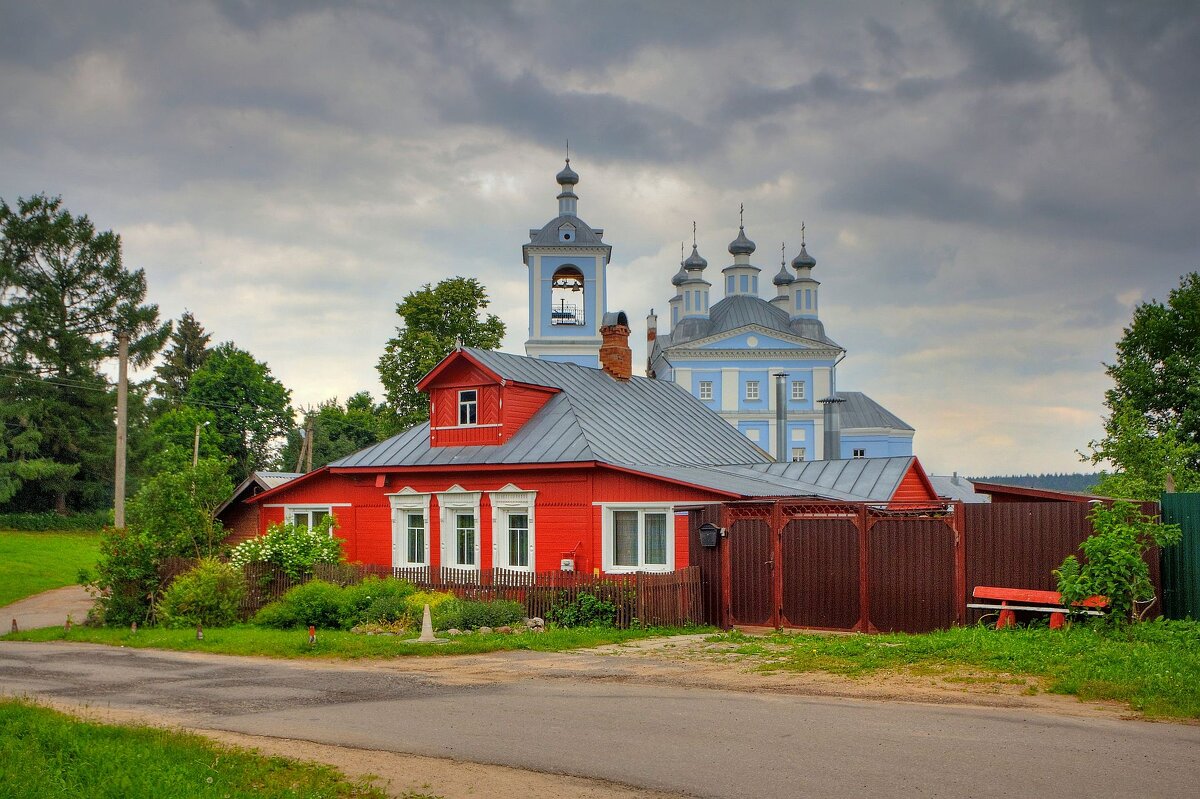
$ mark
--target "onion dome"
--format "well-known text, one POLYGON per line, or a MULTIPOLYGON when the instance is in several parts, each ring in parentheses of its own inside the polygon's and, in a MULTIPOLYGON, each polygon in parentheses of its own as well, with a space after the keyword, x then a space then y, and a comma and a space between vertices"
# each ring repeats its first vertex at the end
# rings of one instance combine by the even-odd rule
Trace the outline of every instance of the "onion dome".
POLYGON ((752 254, 756 249, 755 243, 746 237, 743 226, 739 226, 739 233, 737 238, 729 244, 728 250, 731 255, 748 254, 752 254))
POLYGON ((679 271, 672 277, 671 282, 673 285, 678 286, 689 280, 689 276, 682 263, 681 264, 679 271))
POLYGON ((792 264, 793 268, 799 269, 804 268, 812 268, 817 262, 815 258, 808 254, 805 245, 802 244, 799 254, 793 259, 792 264))
POLYGON ((707 267, 708 263, 698 252, 697 245, 694 244, 692 252, 682 265, 685 269, 690 270, 697 269, 702 270, 707 267))
POLYGON ((773 279, 773 285, 780 286, 789 285, 797 280, 788 270, 785 265, 781 263, 781 267, 779 271, 773 279))
POLYGON ((573 186, 579 182, 579 176, 570 166, 570 162, 568 157, 565 167, 556 175, 556 182, 563 186, 573 186))

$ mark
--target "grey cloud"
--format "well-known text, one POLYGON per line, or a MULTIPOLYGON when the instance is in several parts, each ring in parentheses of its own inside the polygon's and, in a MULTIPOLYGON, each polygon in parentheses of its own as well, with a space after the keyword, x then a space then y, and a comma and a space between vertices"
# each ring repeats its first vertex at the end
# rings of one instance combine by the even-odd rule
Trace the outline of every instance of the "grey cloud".
POLYGON ((1063 70, 1065 66, 1055 53, 1056 41, 1045 42, 1017 24, 1018 18, 1027 18, 1033 15, 1011 12, 1007 14, 996 13, 993 4, 971 3, 948 0, 939 5, 938 16, 954 40, 969 58, 969 65, 961 76, 970 85, 977 87, 1038 82, 1051 78, 1063 70))

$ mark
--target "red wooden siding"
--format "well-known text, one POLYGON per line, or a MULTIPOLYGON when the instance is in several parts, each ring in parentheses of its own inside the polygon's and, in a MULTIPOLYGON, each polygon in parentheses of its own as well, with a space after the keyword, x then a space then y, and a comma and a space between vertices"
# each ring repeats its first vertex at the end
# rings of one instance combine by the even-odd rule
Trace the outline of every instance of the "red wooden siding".
POLYGON ((500 420, 500 386, 494 384, 490 385, 475 384, 448 388, 440 386, 431 390, 431 417, 430 438, 431 446, 458 446, 491 445, 501 443, 503 431, 500 420), (458 427, 458 392, 464 388, 478 391, 477 425, 458 427))
POLYGON ((899 502, 914 501, 936 500, 937 496, 928 480, 924 475, 918 461, 914 460, 908 471, 902 479, 893 495, 892 499, 899 502))
MULTIPOLYGON (((317 473, 271 494, 260 512, 260 533, 270 524, 283 521, 284 505, 343 505, 332 509, 339 523, 334 533, 342 540, 349 561, 384 566, 392 565, 392 530, 390 504, 387 495, 408 486, 418 493, 432 493, 429 519, 430 567, 441 567, 441 530, 438 494, 457 484, 469 492, 481 492, 479 516, 480 568, 485 571, 494 567, 492 516, 489 494, 511 483, 524 491, 537 491, 533 516, 535 549, 534 568, 537 572, 558 571, 562 557, 575 557, 577 571, 589 573, 602 567, 603 503, 668 503, 688 505, 720 499, 711 492, 599 466, 530 469, 522 468, 476 471, 465 469, 435 472, 426 469, 388 472, 386 487, 376 486, 376 473, 317 473)), ((676 516, 673 524, 675 569, 685 568, 689 561, 686 516, 676 516)))
POLYGON ((225 542, 231 546, 235 546, 242 541, 255 537, 259 534, 259 524, 260 508, 256 505, 248 505, 240 501, 235 501, 224 510, 218 519, 227 531, 225 542))
POLYGON ((501 416, 503 423, 501 442, 506 441, 542 407, 557 391, 521 385, 506 385, 501 390, 501 416))

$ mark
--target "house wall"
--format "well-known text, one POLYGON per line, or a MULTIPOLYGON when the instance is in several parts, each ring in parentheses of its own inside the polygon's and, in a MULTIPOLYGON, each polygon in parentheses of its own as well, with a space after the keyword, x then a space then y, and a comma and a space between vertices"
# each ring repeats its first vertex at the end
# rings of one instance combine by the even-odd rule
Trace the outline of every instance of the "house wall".
MULTIPOLYGON (((511 484, 524 491, 537 491, 534 506, 534 566, 536 571, 557 571, 562 557, 575 557, 577 570, 590 572, 603 567, 602 532, 605 503, 666 503, 686 505, 719 500, 720 496, 712 492, 598 466, 528 469, 513 468, 461 467, 456 471, 431 471, 427 469, 387 473, 385 486, 376 486, 378 473, 360 474, 323 472, 285 488, 265 499, 259 519, 259 533, 265 532, 267 525, 283 522, 286 505, 330 505, 338 523, 334 533, 341 539, 348 561, 392 566, 392 530, 391 505, 387 495, 407 487, 418 493, 431 493, 428 531, 431 567, 441 567, 441 533, 439 493, 457 485, 469 492, 481 491, 479 518, 480 568, 487 571, 493 567, 495 554, 490 493, 511 484)), ((674 568, 684 568, 688 563, 687 518, 675 517, 674 568)))
POLYGON ((259 535, 259 524, 260 508, 256 505, 248 505, 239 501, 235 501, 222 512, 218 519, 228 533, 224 542, 231 546, 235 546, 245 540, 259 535))

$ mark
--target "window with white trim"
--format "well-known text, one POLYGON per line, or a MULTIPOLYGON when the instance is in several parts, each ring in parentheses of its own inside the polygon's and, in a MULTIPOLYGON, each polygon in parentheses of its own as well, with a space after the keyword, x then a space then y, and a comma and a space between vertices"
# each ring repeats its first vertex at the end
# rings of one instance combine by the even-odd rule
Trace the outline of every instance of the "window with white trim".
POLYGON ((806 396, 805 389, 805 381, 791 381, 791 393, 790 397, 792 401, 800 401, 804 400, 806 396))
POLYGON ((297 506, 285 508, 285 519, 286 523, 305 528, 311 531, 315 527, 319 525, 326 517, 332 514, 331 506, 297 506))
POLYGON ((427 567, 429 563, 429 539, 430 527, 429 520, 430 494, 418 492, 407 486, 396 493, 388 495, 392 510, 392 565, 396 567, 427 567))
POLYGON ((802 462, 806 460, 806 448, 802 447, 793 447, 791 450, 791 460, 794 462, 802 462))
POLYGON ((856 448, 852 450, 852 457, 855 459, 861 459, 866 457, 866 448, 856 448))
POLYGON ((478 417, 478 390, 460 390, 458 393, 458 425, 463 426, 476 425, 478 417))
POLYGON ((603 552, 604 569, 608 572, 655 571, 671 571, 674 567, 674 540, 673 509, 669 507, 635 507, 611 506, 604 509, 603 552))
POLYGON ((711 401, 713 398, 713 381, 701 380, 698 384, 698 397, 703 401, 711 401))
POLYGON ((437 493, 438 501, 441 511, 441 552, 443 565, 454 568, 478 570, 480 562, 480 526, 479 522, 480 492, 469 492, 456 485, 446 491, 437 493))
POLYGON ((510 483, 496 492, 489 492, 489 502, 492 507, 492 531, 494 562, 497 568, 521 571, 534 571, 536 567, 534 509, 536 492, 523 490, 510 483))
POLYGON ((756 380, 748 380, 745 384, 745 400, 760 400, 760 382, 756 380))

